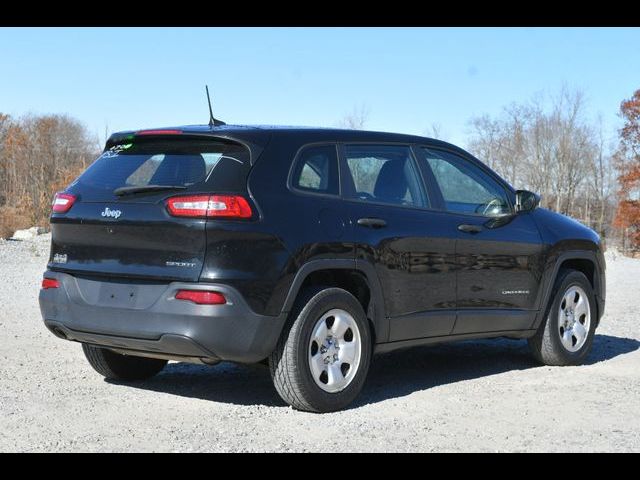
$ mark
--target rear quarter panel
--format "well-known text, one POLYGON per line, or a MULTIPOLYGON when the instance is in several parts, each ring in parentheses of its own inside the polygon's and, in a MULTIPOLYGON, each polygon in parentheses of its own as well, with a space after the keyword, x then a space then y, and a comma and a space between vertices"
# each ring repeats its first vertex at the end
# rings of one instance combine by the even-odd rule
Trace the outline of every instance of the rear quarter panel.
POLYGON ((256 247, 263 253, 257 252, 247 257, 246 267, 256 279, 262 279, 262 301, 265 315, 278 315, 283 307, 296 273, 307 262, 324 259, 342 259, 354 261, 353 243, 346 240, 348 216, 339 197, 297 193, 288 189, 287 182, 290 168, 299 148, 313 142, 301 135, 291 134, 274 136, 249 175, 249 190, 260 211, 260 221, 254 227, 255 234, 261 233, 260 241, 248 241, 247 250, 256 247), (260 271, 258 260, 263 262, 267 259, 269 273, 266 278, 260 271))

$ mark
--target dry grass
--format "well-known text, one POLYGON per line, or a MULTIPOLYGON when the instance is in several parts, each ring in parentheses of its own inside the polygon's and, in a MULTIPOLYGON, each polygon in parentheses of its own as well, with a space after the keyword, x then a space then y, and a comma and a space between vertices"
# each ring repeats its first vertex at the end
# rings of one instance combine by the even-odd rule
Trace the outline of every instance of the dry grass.
POLYGON ((99 153, 100 148, 82 124, 70 117, 63 115, 24 116, 16 119, 0 113, 0 236, 5 237, 11 236, 16 229, 34 226, 48 227, 48 219, 51 209, 51 201, 54 193, 65 188, 99 153))
MULTIPOLYGON (((0 238, 10 238, 17 229, 29 228, 31 225, 30 215, 25 213, 21 208, 9 206, 0 207, 0 238)), ((48 219, 46 224, 48 227, 48 219)))
POLYGON ((24 195, 14 201, 13 205, 9 203, 0 207, 0 238, 10 238, 16 230, 39 226, 49 229, 49 217, 51 210, 51 203, 55 193, 63 190, 84 170, 84 166, 80 166, 73 169, 69 168, 59 171, 56 176, 35 195, 24 195))

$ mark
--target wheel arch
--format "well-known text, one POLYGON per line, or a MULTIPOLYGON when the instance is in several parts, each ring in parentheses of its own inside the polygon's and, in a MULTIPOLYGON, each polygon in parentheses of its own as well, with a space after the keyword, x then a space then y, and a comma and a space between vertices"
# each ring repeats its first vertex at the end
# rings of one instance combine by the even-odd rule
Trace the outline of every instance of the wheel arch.
POLYGON ((389 326, 385 313, 384 301, 378 277, 373 266, 368 263, 345 259, 321 259, 307 262, 297 272, 290 287, 283 306, 283 314, 290 312, 300 291, 308 286, 319 285, 343 288, 353 294, 359 301, 363 307, 372 327, 372 335, 375 344, 388 341, 389 333, 389 326))
POLYGON ((553 268, 549 269, 544 282, 544 291, 539 311, 532 326, 533 330, 539 327, 547 313, 550 303, 553 299, 552 295, 554 286, 561 270, 568 269, 579 271, 585 274, 592 286, 595 296, 597 311, 597 325, 603 313, 604 307, 604 301, 603 294, 604 286, 603 269, 599 263, 595 252, 587 251, 567 251, 558 255, 553 265, 553 268))

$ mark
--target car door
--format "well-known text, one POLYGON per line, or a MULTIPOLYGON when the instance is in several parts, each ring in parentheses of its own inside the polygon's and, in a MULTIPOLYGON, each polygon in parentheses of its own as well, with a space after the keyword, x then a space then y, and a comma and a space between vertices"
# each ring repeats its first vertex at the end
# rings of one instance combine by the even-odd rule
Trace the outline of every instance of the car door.
POLYGON ((441 212, 431 209, 432 200, 425 188, 411 148, 407 145, 345 144, 341 150, 341 180, 344 200, 348 206, 357 262, 373 265, 382 285, 385 313, 389 320, 390 332, 388 341, 394 341, 450 334, 455 321, 455 238, 457 234, 454 223, 441 212))
POLYGON ((434 178, 443 208, 456 225, 457 317, 453 333, 458 334, 529 329, 534 320, 536 309, 536 302, 542 269, 542 241, 532 216, 527 213, 516 214, 514 210, 514 193, 495 174, 471 157, 450 150, 422 147, 420 160, 434 178))

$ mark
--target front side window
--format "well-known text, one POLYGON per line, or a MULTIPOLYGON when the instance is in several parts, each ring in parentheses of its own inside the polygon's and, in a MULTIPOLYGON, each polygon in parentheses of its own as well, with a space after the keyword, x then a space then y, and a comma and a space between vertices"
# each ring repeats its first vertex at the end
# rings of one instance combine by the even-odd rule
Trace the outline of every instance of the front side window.
POLYGON ((511 213, 511 208, 505 191, 498 183, 478 167, 459 156, 449 152, 423 148, 426 159, 442 194, 447 211, 493 217, 511 213))
POLYGON ((351 184, 349 196, 361 200, 389 204, 419 207, 425 207, 427 202, 421 187, 421 183, 412 159, 410 148, 406 146, 372 145, 345 145, 346 162, 351 184))
POLYGON ((297 189, 313 193, 319 193, 337 195, 339 190, 337 153, 335 145, 324 145, 320 146, 311 146, 304 149, 299 155, 293 172, 292 181, 292 186, 297 189))

